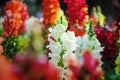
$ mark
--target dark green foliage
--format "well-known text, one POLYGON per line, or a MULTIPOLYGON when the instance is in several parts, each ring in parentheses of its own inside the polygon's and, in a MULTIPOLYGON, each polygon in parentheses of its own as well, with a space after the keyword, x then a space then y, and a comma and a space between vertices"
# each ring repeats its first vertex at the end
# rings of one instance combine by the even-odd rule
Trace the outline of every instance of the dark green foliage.
POLYGON ((4 50, 3 55, 4 55, 9 58, 13 58, 15 55, 18 49, 17 50, 18 42, 17 37, 6 37, 5 39, 4 37, 3 45, 2 43, 4 50))

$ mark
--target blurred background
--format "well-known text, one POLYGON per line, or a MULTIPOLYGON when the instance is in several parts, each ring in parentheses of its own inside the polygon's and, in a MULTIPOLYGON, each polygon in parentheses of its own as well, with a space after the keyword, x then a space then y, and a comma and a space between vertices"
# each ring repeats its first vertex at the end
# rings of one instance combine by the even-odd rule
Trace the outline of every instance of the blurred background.
MULTIPOLYGON (((120 8, 120 3, 119 5, 120 1, 120 0, 86 0, 88 5, 88 12, 90 16, 92 9, 92 8, 98 6, 99 4, 100 8, 101 6, 102 12, 106 17, 106 21, 108 25, 109 24, 116 19, 117 13, 118 15, 118 11, 120 8)), ((41 6, 42 0, 24 0, 24 1, 27 5, 29 14, 40 18, 42 15, 41 11, 42 9, 42 4, 41 6)), ((3 7, 4 7, 6 2, 10 0, 0 0, 0 16, 2 16, 4 12, 3 7)), ((65 2, 64 4, 63 0, 59 0, 60 2, 61 7, 65 12, 66 7, 65 2)))

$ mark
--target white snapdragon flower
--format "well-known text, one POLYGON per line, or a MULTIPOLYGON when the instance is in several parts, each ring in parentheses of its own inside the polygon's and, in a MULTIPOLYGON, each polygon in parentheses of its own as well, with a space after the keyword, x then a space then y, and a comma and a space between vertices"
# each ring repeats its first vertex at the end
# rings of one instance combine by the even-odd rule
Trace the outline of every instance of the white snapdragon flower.
POLYGON ((79 61, 82 61, 81 57, 82 59, 81 51, 85 49, 90 49, 91 50, 94 57, 101 59, 101 57, 100 52, 103 51, 103 47, 100 46, 100 42, 96 39, 98 38, 94 38, 90 40, 89 37, 89 35, 87 34, 83 35, 85 36, 79 37, 81 36, 77 37, 77 43, 79 47, 77 48, 75 52, 76 56, 79 56, 77 57, 81 60, 79 61))
POLYGON ((50 43, 50 44, 46 47, 50 49, 51 53, 48 54, 48 55, 51 59, 50 58, 49 62, 57 66, 59 62, 60 58, 60 54, 62 50, 61 47, 61 46, 59 42, 56 42, 49 38, 50 39, 48 39, 50 43))
POLYGON ((67 28, 67 26, 66 28, 63 24, 59 24, 57 25, 53 28, 49 28, 49 30, 51 34, 48 35, 51 36, 55 38, 57 41, 59 37, 63 34, 64 34, 67 28))
POLYGON ((61 79, 68 80, 66 76, 66 73, 70 72, 70 70, 68 70, 68 65, 71 64, 76 63, 76 58, 77 58, 75 54, 72 52, 75 51, 77 49, 77 45, 76 42, 77 42, 74 32, 70 31, 65 31, 67 30, 67 26, 66 28, 63 24, 60 23, 58 24, 53 28, 49 28, 50 35, 49 33, 48 37, 49 45, 46 47, 49 48, 50 52, 48 55, 50 58, 49 62, 53 64, 58 67, 59 72, 60 76, 61 79))
POLYGON ((58 66, 58 65, 60 58, 59 54, 55 53, 49 53, 49 57, 51 57, 51 59, 49 61, 50 63, 56 65, 54 66, 58 66))
POLYGON ((51 39, 49 39, 50 44, 46 47, 49 48, 52 53, 57 53, 59 55, 61 52, 62 51, 61 46, 59 42, 56 42, 51 39))
POLYGON ((77 46, 76 42, 76 38, 74 32, 68 31, 68 32, 63 34, 60 38, 60 40, 62 41, 62 45, 63 49, 67 52, 65 53, 69 53, 75 50, 77 46))

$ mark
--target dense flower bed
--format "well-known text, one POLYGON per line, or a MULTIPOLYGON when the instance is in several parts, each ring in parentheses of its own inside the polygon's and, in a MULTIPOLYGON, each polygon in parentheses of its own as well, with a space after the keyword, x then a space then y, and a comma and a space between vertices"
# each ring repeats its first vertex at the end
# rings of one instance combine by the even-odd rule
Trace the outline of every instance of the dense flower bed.
POLYGON ((100 7, 94 8, 92 14, 88 16, 88 5, 86 4, 86 0, 64 0, 67 6, 67 9, 64 13, 60 7, 59 0, 43 0, 42 4, 43 8, 42 12, 43 14, 42 18, 38 19, 38 18, 31 16, 29 19, 29 15, 27 11, 27 7, 25 3, 21 0, 11 0, 6 3, 4 10, 4 15, 0 22, 1 25, 0 28, 0 80, 120 80, 120 29, 119 31, 120 23, 120 17, 118 14, 118 19, 115 20, 112 25, 107 25, 105 21, 105 17, 102 13, 100 7), (63 14, 66 13, 66 15, 63 14))

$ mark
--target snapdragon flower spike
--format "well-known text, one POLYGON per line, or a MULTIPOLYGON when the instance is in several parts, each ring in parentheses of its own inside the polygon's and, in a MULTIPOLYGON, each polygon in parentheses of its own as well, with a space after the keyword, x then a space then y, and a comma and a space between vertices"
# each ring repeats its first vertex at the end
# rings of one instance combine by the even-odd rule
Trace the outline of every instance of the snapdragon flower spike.
POLYGON ((3 35, 6 37, 13 36, 17 36, 19 31, 19 27, 21 26, 22 22, 21 18, 19 13, 14 14, 9 10, 7 10, 4 17, 3 28, 4 28, 3 35))
POLYGON ((102 47, 103 45, 104 49, 101 53, 102 55, 102 60, 104 63, 105 64, 110 65, 113 69, 115 65, 115 60, 118 54, 118 47, 116 43, 114 42, 116 42, 115 37, 115 33, 111 31, 106 28, 100 27, 95 27, 95 32, 99 41, 100 41, 102 47))
POLYGON ((25 23, 26 19, 30 16, 28 14, 26 5, 22 2, 18 0, 13 0, 8 2, 7 1, 5 8, 4 9, 5 11, 9 10, 13 13, 11 14, 19 14, 21 21, 22 21, 20 26, 19 27, 19 33, 23 33, 25 30, 25 25, 26 27, 25 23))
POLYGON ((55 25, 55 23, 57 16, 57 12, 60 7, 59 2, 59 0, 43 0, 43 4, 42 2, 43 8, 43 22, 45 26, 51 26, 55 25))
POLYGON ((3 55, 7 56, 9 58, 15 57, 14 56, 17 50, 17 45, 18 43, 16 35, 17 37, 19 33, 19 27, 20 27, 22 22, 20 16, 20 14, 18 13, 14 14, 9 10, 7 10, 5 16, 4 15, 3 29, 4 27, 3 34, 4 40, 2 44, 4 48, 3 53, 3 55))
POLYGON ((82 52, 84 60, 82 64, 80 65, 82 66, 76 66, 70 65, 70 68, 73 72, 73 79, 71 80, 103 80, 102 75, 103 77, 103 70, 102 70, 100 66, 99 68, 99 60, 96 58, 94 58, 89 50, 85 50, 82 52))
MULTIPOLYGON (((50 35, 49 33, 48 37, 49 45, 47 45, 47 47, 50 51, 48 55, 49 55, 50 59, 49 62, 53 64, 58 68, 59 72, 59 76, 60 80, 68 80, 66 74, 69 72, 71 71, 68 69, 69 62, 68 57, 70 57, 71 54, 73 58, 73 54, 74 56, 76 55, 72 52, 76 50, 77 46, 76 42, 76 38, 74 32, 70 31, 67 31, 67 22, 65 21, 58 21, 58 24, 52 28, 49 28, 50 35)), ((71 63, 73 63, 72 61, 71 63)), ((70 60, 71 62, 71 59, 70 60)))
MULTIPOLYGON (((84 36, 78 36, 77 39, 77 45, 78 45, 80 46, 76 49, 75 53, 80 61, 82 61, 83 60, 82 55, 83 54, 80 54, 82 50, 87 49, 91 50, 92 54, 94 57, 99 59, 100 60, 101 60, 101 56, 100 52, 104 51, 103 50, 103 46, 102 48, 101 45, 95 34, 92 23, 92 21, 90 21, 89 28, 87 32, 84 36)), ((102 62, 101 63, 102 65, 102 62)))
POLYGON ((3 35, 5 39, 4 40, 3 44, 4 50, 3 54, 7 56, 9 58, 13 58, 17 51, 18 51, 18 46, 17 48, 18 44, 18 40, 17 40, 19 35, 23 33, 24 33, 25 29, 25 22, 28 17, 28 12, 27 14, 26 6, 25 4, 18 0, 13 0, 8 2, 7 2, 5 7, 4 9, 5 11, 3 25, 3 35))
POLYGON ((85 33, 84 29, 83 22, 87 13, 85 10, 86 7, 87 9, 86 0, 64 0, 65 3, 67 3, 67 8, 68 8, 66 12, 68 16, 69 24, 69 29, 73 31, 74 31, 76 36, 83 36, 85 33))

